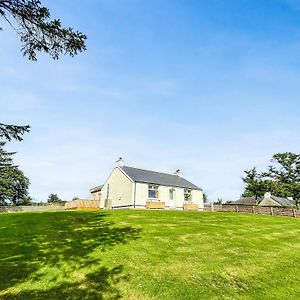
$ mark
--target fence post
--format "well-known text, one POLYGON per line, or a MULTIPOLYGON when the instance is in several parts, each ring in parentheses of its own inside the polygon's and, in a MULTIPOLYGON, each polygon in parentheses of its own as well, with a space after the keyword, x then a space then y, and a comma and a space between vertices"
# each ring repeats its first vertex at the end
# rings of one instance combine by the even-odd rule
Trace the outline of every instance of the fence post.
POLYGON ((214 210, 214 205, 215 204, 211 203, 211 212, 215 211, 214 210))
POLYGON ((270 213, 272 217, 274 214, 273 207, 270 207, 270 213))
POLYGON ((239 212, 238 205, 235 205, 235 208, 236 212, 239 212))
POLYGON ((254 214, 254 206, 252 206, 252 214, 254 214))
POLYGON ((296 218, 297 218, 297 214, 296 209, 293 209, 293 217, 296 218))

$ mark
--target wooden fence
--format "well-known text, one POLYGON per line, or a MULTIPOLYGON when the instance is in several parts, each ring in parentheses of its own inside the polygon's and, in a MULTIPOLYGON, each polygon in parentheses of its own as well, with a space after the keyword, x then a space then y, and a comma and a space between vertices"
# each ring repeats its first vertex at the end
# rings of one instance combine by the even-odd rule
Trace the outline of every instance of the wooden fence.
POLYGON ((300 217, 300 210, 294 209, 295 208, 279 207, 269 207, 257 206, 243 205, 225 204, 219 205, 209 204, 205 204, 204 207, 204 211, 208 211, 210 212, 214 211, 229 212, 236 212, 245 213, 260 214, 276 216, 284 216, 293 217, 295 218, 300 217))
POLYGON ((99 209, 100 200, 89 200, 79 199, 77 200, 69 201, 65 203, 65 209, 75 209, 92 210, 99 209))

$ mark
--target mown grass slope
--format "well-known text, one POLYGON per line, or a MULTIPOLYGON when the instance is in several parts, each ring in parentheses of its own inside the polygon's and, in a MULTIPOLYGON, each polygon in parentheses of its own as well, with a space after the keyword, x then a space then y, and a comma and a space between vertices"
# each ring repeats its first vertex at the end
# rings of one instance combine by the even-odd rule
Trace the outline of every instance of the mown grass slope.
POLYGON ((231 213, 208 213, 173 211, 82 211, 0 214, 0 299, 173 299, 300 299, 300 219, 231 213))

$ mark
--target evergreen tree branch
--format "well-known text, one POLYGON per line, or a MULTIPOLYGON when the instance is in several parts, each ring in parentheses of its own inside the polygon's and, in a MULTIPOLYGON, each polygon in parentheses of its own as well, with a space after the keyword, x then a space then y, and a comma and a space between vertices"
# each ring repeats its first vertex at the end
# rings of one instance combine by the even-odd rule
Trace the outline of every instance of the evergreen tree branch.
POLYGON ((31 60, 37 60, 37 52, 43 51, 51 55, 53 59, 58 59, 61 54, 68 54, 72 56, 76 55, 81 52, 87 49, 85 43, 87 36, 78 31, 75 31, 70 27, 63 28, 59 19, 49 20, 51 15, 48 8, 41 6, 41 2, 38 0, 0 0, 0 13, 13 27, 12 22, 8 21, 7 15, 11 16, 15 21, 18 27, 17 31, 23 44, 21 52, 31 60))
POLYGON ((1 123, 0 124, 0 138, 10 141, 13 139, 20 141, 23 140, 22 135, 25 133, 30 131, 30 126, 28 125, 23 126, 13 125, 9 125, 1 123))

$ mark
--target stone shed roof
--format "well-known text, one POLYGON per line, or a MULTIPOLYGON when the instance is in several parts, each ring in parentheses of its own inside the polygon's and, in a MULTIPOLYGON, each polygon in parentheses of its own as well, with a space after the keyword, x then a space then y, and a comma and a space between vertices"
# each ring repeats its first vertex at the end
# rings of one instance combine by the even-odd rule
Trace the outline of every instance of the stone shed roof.
POLYGON ((270 199, 278 203, 280 205, 278 206, 289 207, 295 206, 295 201, 291 199, 274 196, 269 193, 265 193, 264 197, 261 197, 257 199, 254 198, 256 197, 248 197, 240 198, 239 200, 231 202, 233 203, 231 204, 246 205, 258 205, 264 200, 270 199))
POLYGON ((249 205, 253 206, 254 205, 258 205, 258 203, 263 199, 261 198, 257 199, 254 197, 243 197, 245 198, 241 198, 238 200, 233 202, 233 204, 242 205, 249 205))
POLYGON ((271 195, 271 199, 275 201, 281 205, 282 206, 286 207, 290 207, 295 206, 295 201, 287 198, 276 197, 276 196, 271 195))

